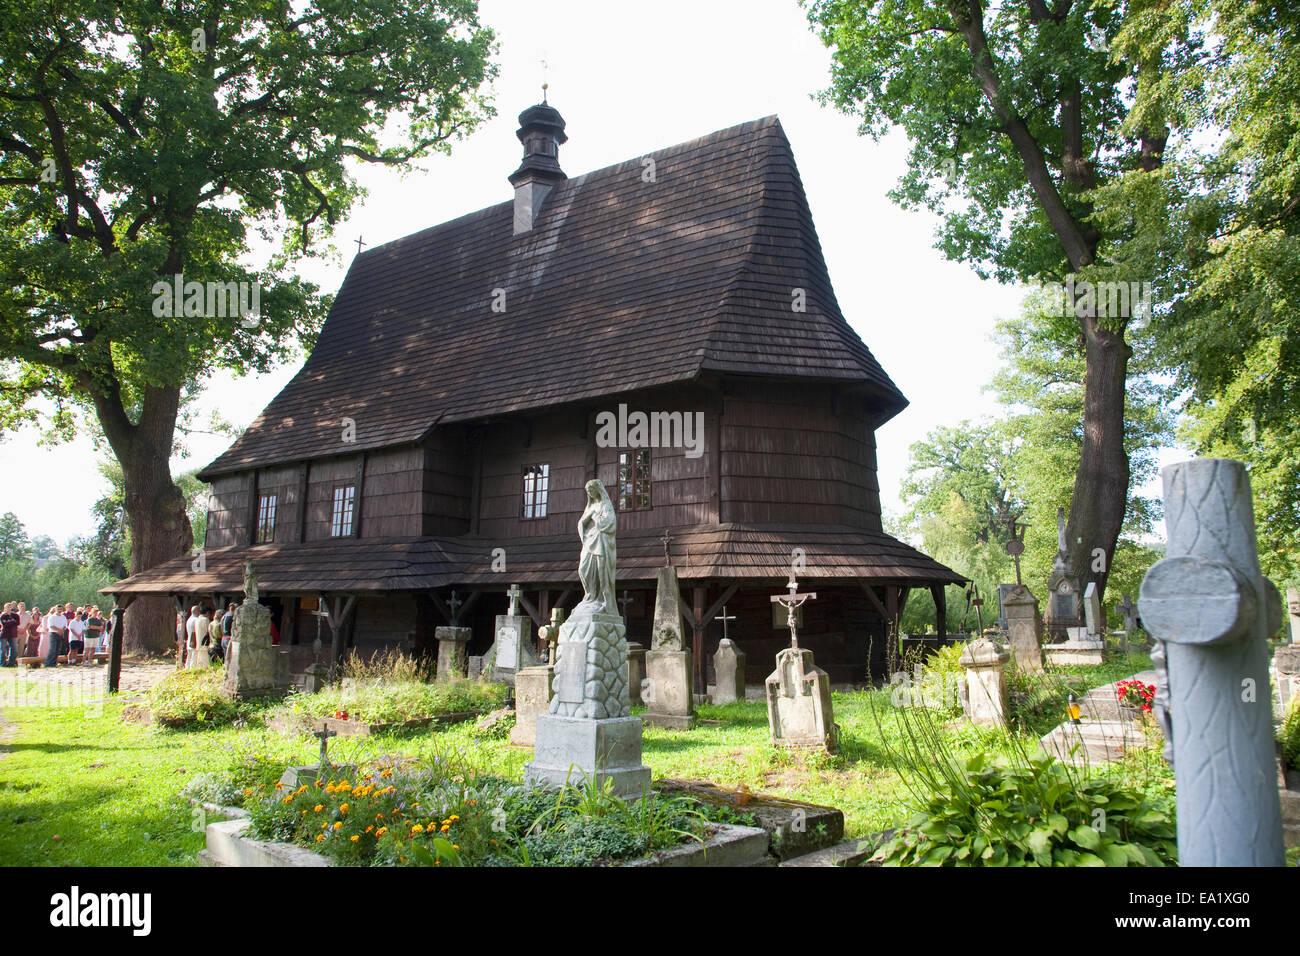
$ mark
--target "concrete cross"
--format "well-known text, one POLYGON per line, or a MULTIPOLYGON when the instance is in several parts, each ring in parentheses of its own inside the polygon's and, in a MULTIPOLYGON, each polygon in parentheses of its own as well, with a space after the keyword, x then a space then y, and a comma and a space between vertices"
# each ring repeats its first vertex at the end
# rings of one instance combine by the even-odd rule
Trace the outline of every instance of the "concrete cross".
POLYGON ((337 736, 337 732, 331 730, 326 726, 322 725, 322 729, 312 734, 320 739, 320 769, 326 769, 330 766, 327 755, 327 742, 330 737, 337 736))
POLYGON ((722 613, 713 619, 723 621, 724 633, 724 639, 728 639, 728 622, 737 619, 735 616, 727 616, 726 605, 724 604, 722 608, 722 613))
POLYGON ((1125 594, 1121 603, 1114 608, 1120 612, 1123 618, 1123 624, 1126 634, 1131 635, 1137 628, 1136 620, 1138 607, 1132 601, 1129 595, 1125 594))
POLYGON ((508 616, 519 616, 519 601, 523 593, 517 584, 512 584, 507 592, 510 599, 510 603, 508 611, 508 616))
POLYGON ((629 593, 626 589, 623 593, 623 597, 619 599, 617 603, 619 604, 622 610, 622 615, 625 621, 627 617, 627 606, 634 600, 629 597, 629 593))
POLYGON ((1184 866, 1283 866, 1284 854, 1268 670, 1267 635, 1275 630, 1269 613, 1280 619, 1280 595, 1260 572, 1249 478, 1242 462, 1208 458, 1168 466, 1162 470, 1168 555, 1150 568, 1141 584, 1138 607, 1146 629, 1157 641, 1166 674, 1168 703, 1156 711, 1172 743, 1176 780, 1179 863, 1184 866))
POLYGON ((450 597, 447 602, 450 611, 451 619, 451 624, 454 626, 458 624, 458 609, 464 602, 457 597, 457 592, 453 589, 450 597))
POLYGON ((799 593, 797 582, 792 574, 787 585, 788 595, 774 595, 770 597, 771 602, 780 604, 786 607, 788 611, 788 618, 787 622, 791 633, 791 647, 798 649, 795 609, 800 607, 808 600, 818 598, 815 592, 799 593))
POLYGON ((671 530, 667 529, 661 537, 664 546, 665 562, 666 566, 671 565, 671 556, 670 547, 672 536, 671 530))

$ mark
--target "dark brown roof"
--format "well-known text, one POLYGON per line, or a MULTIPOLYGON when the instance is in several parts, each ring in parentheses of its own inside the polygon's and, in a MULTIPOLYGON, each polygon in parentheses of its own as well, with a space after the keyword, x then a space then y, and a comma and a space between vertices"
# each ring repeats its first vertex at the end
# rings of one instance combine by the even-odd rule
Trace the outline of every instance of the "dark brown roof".
POLYGON ((644 182, 642 157, 564 181, 548 196, 534 231, 514 237, 510 201, 366 251, 354 259, 308 362, 238 440, 202 472, 204 477, 248 467, 417 441, 436 425, 534 409, 694 379, 706 371, 835 381, 861 386, 875 396, 884 419, 908 404, 839 311, 788 140, 776 117, 768 117, 653 153, 655 182, 644 182), (356 444, 341 444, 341 419, 356 420, 356 444), (792 312, 792 289, 806 289, 806 312, 792 312), (491 311, 495 289, 505 289, 505 313, 491 311))
MULTIPOLYGON (((481 538, 335 539, 293 545, 266 545, 207 550, 205 572, 193 572, 189 555, 177 558, 104 588, 105 593, 200 593, 242 591, 244 558, 252 559, 261 590, 271 593, 311 593, 317 591, 378 592, 431 589, 452 586, 495 586, 504 591, 508 583, 533 584, 576 583, 579 543, 576 534, 506 540, 481 538), (495 548, 504 548, 508 559, 508 575, 490 569, 495 548)), ((674 564, 682 580, 714 579, 783 582, 788 577, 792 548, 804 548, 808 568, 799 578, 807 582, 859 579, 915 586, 964 582, 965 578, 889 535, 836 526, 756 526, 724 524, 674 531, 671 543, 674 564)), ((664 561, 662 542, 656 531, 618 536, 617 575, 619 582, 652 582, 664 561)))

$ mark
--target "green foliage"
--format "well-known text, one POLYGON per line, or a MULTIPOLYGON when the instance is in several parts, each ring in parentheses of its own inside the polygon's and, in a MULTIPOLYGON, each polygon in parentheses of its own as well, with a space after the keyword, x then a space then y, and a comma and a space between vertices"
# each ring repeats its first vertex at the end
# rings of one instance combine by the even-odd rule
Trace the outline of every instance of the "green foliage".
POLYGON ((32 556, 31 542, 23 524, 13 512, 6 512, 0 519, 0 562, 26 559, 32 556))
POLYGON ((157 724, 169 728, 185 728, 197 726, 218 726, 230 723, 241 716, 242 710, 240 705, 218 693, 223 674, 222 667, 215 665, 209 668, 180 670, 166 676, 151 689, 148 698, 148 706, 157 724))
POLYGON ((25 560, 11 560, 0 564, 0 594, 5 595, 5 600, 24 601, 29 607, 38 606, 45 612, 51 604, 72 602, 76 606, 96 605, 107 611, 113 600, 98 592, 116 580, 110 572, 96 566, 83 566, 65 558, 52 561, 40 569, 36 569, 33 562, 25 560))
POLYGON ((501 706, 507 693, 505 685, 465 679, 432 683, 417 679, 345 678, 312 694, 292 693, 278 712, 316 718, 346 713, 349 719, 370 723, 386 723, 464 712, 486 712, 501 706))
POLYGON ((1278 738, 1282 748, 1283 761, 1292 770, 1300 771, 1300 700, 1293 700, 1289 707, 1279 732, 1278 738))
POLYGON ((1146 796, 1105 779, 1078 779, 1051 756, 1036 755, 1022 764, 975 755, 948 768, 944 781, 906 825, 873 857, 886 865, 1015 866, 1162 866, 1177 863, 1176 833, 1171 814, 1154 806, 1146 796))

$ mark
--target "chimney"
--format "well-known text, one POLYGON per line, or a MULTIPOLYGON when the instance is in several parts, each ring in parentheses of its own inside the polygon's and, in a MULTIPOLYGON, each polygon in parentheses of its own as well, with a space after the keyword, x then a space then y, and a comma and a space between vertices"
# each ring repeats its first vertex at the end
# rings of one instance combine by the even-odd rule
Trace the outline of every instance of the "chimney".
POLYGON ((531 231, 538 218, 543 201, 554 186, 568 178, 558 163, 558 146, 568 140, 564 132, 565 122, 561 115, 544 102, 523 111, 518 118, 520 126, 516 134, 525 148, 521 166, 508 177, 515 189, 513 230, 515 235, 531 231))

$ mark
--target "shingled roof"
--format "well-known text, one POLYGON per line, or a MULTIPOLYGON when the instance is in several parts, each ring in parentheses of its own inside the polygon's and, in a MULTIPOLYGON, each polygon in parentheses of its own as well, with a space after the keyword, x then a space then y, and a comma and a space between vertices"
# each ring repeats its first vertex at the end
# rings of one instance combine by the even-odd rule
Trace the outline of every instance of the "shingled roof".
POLYGON ((337 444, 343 417, 359 423, 352 451, 418 441, 435 425, 537 409, 694 379, 709 371, 857 384, 876 397, 881 418, 892 417, 908 403, 839 311, 788 140, 774 115, 653 153, 655 180, 647 183, 643 156, 556 185, 531 232, 514 236, 510 201, 365 251, 354 259, 308 362, 239 439, 201 472, 204 478, 239 469, 310 458, 337 444), (792 312, 792 289, 806 289, 806 312, 792 312), (505 312, 491 310, 496 289, 505 290, 505 312))
MULTIPOLYGON (((545 585, 559 581, 577 582, 576 557, 579 548, 575 535, 567 535, 498 540, 479 537, 385 539, 334 539, 299 544, 250 546, 206 550, 204 572, 194 572, 190 555, 182 556, 102 589, 106 593, 175 593, 241 592, 245 559, 253 560, 262 590, 269 593, 421 591, 456 585, 500 589, 502 576, 490 567, 494 549, 506 548, 511 556, 511 582, 545 585)), ((863 580, 914 586, 966 582, 964 577, 889 535, 840 526, 744 525, 727 523, 674 531, 672 540, 673 562, 682 580, 720 579, 779 585, 788 578, 792 548, 804 548, 807 561, 803 582, 832 584, 863 580)), ((652 530, 618 536, 618 582, 653 582, 664 560, 662 539, 652 530)))

